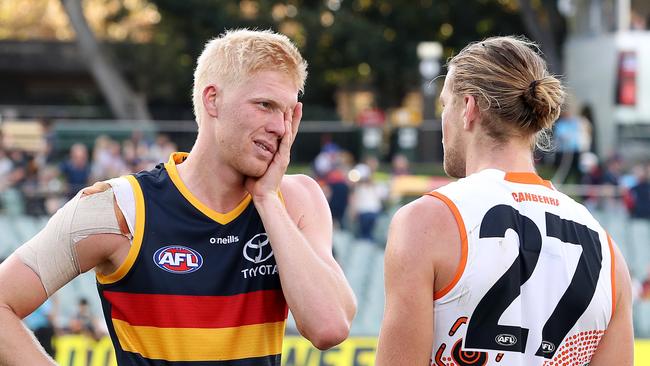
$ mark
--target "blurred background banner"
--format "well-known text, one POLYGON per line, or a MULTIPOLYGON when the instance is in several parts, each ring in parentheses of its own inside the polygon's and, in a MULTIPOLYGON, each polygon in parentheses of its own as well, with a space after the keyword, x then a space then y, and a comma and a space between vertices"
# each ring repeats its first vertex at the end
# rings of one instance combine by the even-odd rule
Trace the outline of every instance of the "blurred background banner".
MULTIPOLYGON (((289 336, 284 338, 282 366, 374 366, 377 338, 371 337, 352 337, 341 344, 327 351, 320 351, 311 345, 309 341, 303 338, 294 336, 289 336)), ((71 366, 116 366, 114 353, 109 336, 96 341, 86 336, 72 335, 58 336, 54 341, 57 346, 57 353, 55 359, 60 365, 71 366)), ((640 365, 646 365, 650 360, 650 341, 640 340, 635 342, 635 364, 640 365)))
MULTIPOLYGON (((495 35, 522 34, 539 44, 552 72, 563 77, 570 97, 552 132, 553 151, 535 151, 539 174, 588 207, 619 245, 630 267, 634 290, 634 319, 638 365, 649 365, 650 300, 650 2, 644 0, 322 0, 13 0, 0 2, 0 228, 0 261, 37 232, 67 199, 93 182, 147 169, 167 160, 171 151, 190 151, 197 129, 190 102, 194 63, 205 42, 228 29, 244 27, 275 30, 291 37, 309 63, 300 135, 294 145, 290 173, 305 173, 317 179, 329 202, 335 224, 334 252, 358 298, 359 312, 352 326, 352 340, 323 354, 301 339, 290 316, 282 365, 371 365, 383 310, 383 258, 389 221, 399 206, 450 181, 443 172, 439 97, 448 59, 468 43, 495 35)), ((60 290, 25 321, 45 347, 63 365, 110 365, 111 355, 93 273, 86 273, 60 290)))

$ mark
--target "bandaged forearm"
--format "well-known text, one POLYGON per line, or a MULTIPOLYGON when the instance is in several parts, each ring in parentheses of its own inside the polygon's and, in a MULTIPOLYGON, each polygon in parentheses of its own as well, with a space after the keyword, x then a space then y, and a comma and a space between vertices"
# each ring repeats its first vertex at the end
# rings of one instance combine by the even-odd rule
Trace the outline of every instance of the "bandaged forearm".
POLYGON ((113 190, 110 189, 82 197, 80 193, 67 203, 53 215, 44 228, 30 240, 17 249, 16 253, 23 263, 29 267, 37 274, 49 296, 82 272, 81 271, 75 247, 79 241, 93 234, 122 234, 116 217, 114 205, 113 190))

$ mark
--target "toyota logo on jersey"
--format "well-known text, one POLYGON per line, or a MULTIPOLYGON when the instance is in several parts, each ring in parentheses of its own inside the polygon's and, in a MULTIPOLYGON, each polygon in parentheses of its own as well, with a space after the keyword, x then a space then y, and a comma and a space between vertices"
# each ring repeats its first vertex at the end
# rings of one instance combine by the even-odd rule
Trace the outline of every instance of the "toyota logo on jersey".
POLYGON ((168 272, 178 274, 185 274, 197 271, 203 265, 203 258, 197 251, 183 246, 173 245, 161 248, 156 251, 153 257, 154 263, 160 268, 168 272))
POLYGON ((259 233, 252 238, 244 245, 243 252, 244 257, 249 261, 258 264, 264 262, 273 256, 273 252, 266 233, 259 233))

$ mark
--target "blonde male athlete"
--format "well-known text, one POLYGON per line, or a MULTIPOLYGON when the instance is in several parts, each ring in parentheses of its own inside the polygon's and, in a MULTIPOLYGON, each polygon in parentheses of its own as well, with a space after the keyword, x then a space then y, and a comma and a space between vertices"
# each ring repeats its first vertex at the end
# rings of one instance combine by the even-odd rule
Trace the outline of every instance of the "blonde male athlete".
POLYGON ((561 83, 549 73, 534 44, 512 37, 501 37, 470 44, 451 60, 441 97, 445 172, 449 175, 461 179, 420 198, 399 210, 391 224, 385 260, 386 307, 378 347, 377 366, 409 365, 466 366, 500 365, 507 366, 607 365, 628 366, 633 364, 633 335, 631 318, 630 279, 624 260, 610 237, 585 208, 557 190, 535 173, 532 149, 539 131, 550 128, 558 116, 564 97, 561 83))
POLYGON ((285 176, 291 146, 298 130, 302 106, 296 99, 306 79, 306 63, 287 37, 267 31, 231 31, 209 42, 198 60, 192 97, 199 127, 196 143, 189 154, 174 153, 168 162, 148 171, 99 183, 76 196, 52 217, 45 229, 17 250, 0 268, 0 365, 53 365, 53 361, 47 357, 21 323, 21 319, 40 305, 46 298, 78 274, 94 268, 104 313, 119 365, 213 365, 218 366, 279 365, 287 311, 291 309, 300 332, 318 348, 326 349, 346 339, 356 306, 354 296, 341 271, 331 255, 332 223, 327 203, 317 183, 303 175, 285 176))

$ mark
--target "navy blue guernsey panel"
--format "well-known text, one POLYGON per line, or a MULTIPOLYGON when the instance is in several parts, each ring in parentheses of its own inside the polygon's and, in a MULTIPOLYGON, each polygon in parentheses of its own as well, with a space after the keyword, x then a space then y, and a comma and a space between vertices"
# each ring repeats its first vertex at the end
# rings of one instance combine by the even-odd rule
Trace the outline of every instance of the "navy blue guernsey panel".
POLYGON ((282 342, 288 309, 282 291, 273 252, 261 220, 249 195, 230 213, 220 214, 208 209, 195 199, 180 180, 175 165, 183 160, 186 155, 174 154, 168 163, 128 178, 133 186, 136 200, 136 226, 133 243, 125 264, 114 274, 106 277, 98 276, 98 287, 107 324, 114 344, 118 365, 184 365, 227 366, 280 365, 282 342))

